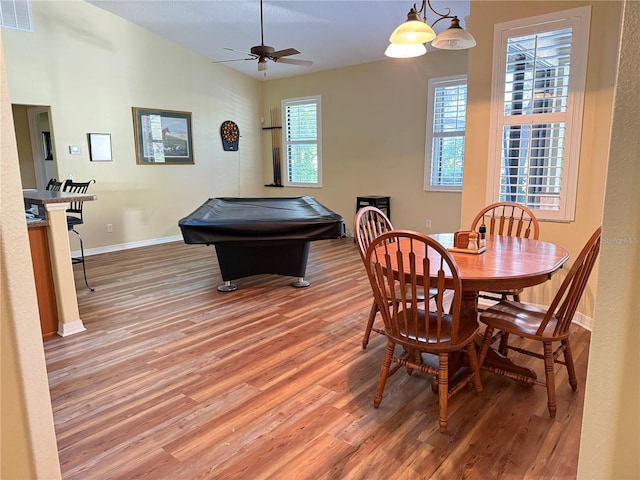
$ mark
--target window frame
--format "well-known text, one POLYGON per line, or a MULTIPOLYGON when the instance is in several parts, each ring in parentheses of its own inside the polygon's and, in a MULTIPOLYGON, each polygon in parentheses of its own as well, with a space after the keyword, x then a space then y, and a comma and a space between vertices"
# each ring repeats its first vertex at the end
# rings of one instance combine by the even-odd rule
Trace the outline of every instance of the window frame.
POLYGON ((290 187, 317 188, 322 187, 322 130, 321 95, 313 95, 309 96, 281 99, 281 105, 282 127, 282 142, 283 148, 282 161, 284 164, 282 170, 284 172, 283 185, 290 187), (317 176, 317 182, 295 182, 289 181, 290 175, 289 176, 288 146, 297 144, 315 144, 316 148, 317 176), (316 104, 316 137, 315 142, 305 141, 288 141, 288 135, 287 115, 286 111, 287 107, 293 105, 304 105, 307 104, 316 104))
MULTIPOLYGON (((466 119, 465 122, 465 128, 462 132, 462 135, 445 134, 442 132, 434 133, 435 93, 437 88, 459 85, 463 84, 468 87, 468 74, 461 74, 442 77, 429 78, 428 85, 427 116, 425 146, 424 183, 423 191, 453 192, 458 193, 462 192, 464 179, 462 181, 460 185, 450 186, 432 184, 433 160, 433 144, 435 139, 456 136, 462 136, 466 143, 466 119)), ((468 89, 467 92, 467 103, 464 104, 466 110, 468 103, 468 89)), ((464 154, 463 159, 462 172, 464 176, 464 154)))
POLYGON ((559 210, 532 208, 538 220, 569 222, 575 220, 575 214, 585 93, 586 71, 588 52, 591 7, 585 6, 497 24, 494 27, 494 52, 492 70, 492 92, 490 109, 491 113, 490 124, 486 200, 487 204, 500 201, 500 173, 502 165, 503 135, 503 127, 511 125, 533 126, 537 124, 563 122, 565 130, 562 163, 563 172, 561 176, 559 210), (507 55, 507 42, 509 38, 531 35, 563 29, 569 26, 572 28, 572 37, 570 69, 566 112, 519 115, 523 121, 518 122, 511 116, 504 115, 506 63, 507 55), (545 115, 545 121, 540 121, 541 115, 545 115))

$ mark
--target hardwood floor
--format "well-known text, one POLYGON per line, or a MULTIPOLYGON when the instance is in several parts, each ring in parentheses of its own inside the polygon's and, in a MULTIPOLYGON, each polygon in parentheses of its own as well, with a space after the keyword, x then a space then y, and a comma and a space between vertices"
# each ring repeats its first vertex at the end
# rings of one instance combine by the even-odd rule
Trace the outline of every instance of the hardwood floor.
MULTIPOLYGON (((76 271, 79 306, 87 331, 65 338, 56 337, 44 342, 61 466, 64 479, 450 479, 571 479, 576 473, 590 333, 576 326, 572 339, 579 385, 578 393, 570 390, 565 371, 558 366, 557 385, 558 412, 555 421, 548 417, 545 388, 523 386, 483 371, 483 394, 464 391, 453 397, 449 405, 449 433, 439 434, 437 397, 430 390, 430 376, 400 371, 389 379, 380 409, 372 408, 376 382, 386 343, 383 336, 373 333, 366 351, 360 347, 371 300, 370 288, 353 239, 312 242, 306 278, 312 285, 304 289, 291 288, 289 277, 262 275, 238 280, 239 291, 221 294, 215 287, 222 283, 213 247, 175 243, 87 257, 87 271, 94 293, 85 289, 80 269, 76 271)), ((522 362, 543 375, 542 362, 522 356, 522 362)))

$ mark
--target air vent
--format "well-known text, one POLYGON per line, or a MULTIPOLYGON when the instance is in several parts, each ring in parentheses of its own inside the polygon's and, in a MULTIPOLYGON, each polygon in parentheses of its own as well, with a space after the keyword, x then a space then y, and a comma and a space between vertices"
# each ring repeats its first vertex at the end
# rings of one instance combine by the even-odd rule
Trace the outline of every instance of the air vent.
POLYGON ((33 31, 31 12, 30 0, 0 0, 0 25, 4 28, 9 28, 27 31, 33 31))

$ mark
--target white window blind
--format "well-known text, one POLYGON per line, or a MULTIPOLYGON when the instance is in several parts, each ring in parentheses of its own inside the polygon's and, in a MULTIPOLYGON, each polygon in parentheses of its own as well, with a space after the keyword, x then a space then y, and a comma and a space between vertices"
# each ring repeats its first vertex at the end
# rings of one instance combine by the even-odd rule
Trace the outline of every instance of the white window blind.
POLYGON ((0 25, 4 28, 9 28, 27 31, 33 31, 32 22, 30 3, 30 0, 0 0, 0 25))
POLYGON ((321 123, 320 106, 320 95, 306 98, 286 99, 282 101, 283 123, 283 142, 285 154, 285 185, 317 187, 321 186, 321 168, 320 127, 321 123))
POLYGON ((496 44, 500 46, 499 57, 494 63, 494 92, 492 107, 494 124, 490 130, 500 137, 493 138, 489 160, 494 162, 489 174, 488 202, 511 201, 525 205, 534 211, 539 219, 558 220, 572 220, 574 215, 584 90, 589 18, 589 7, 576 9, 520 21, 521 25, 500 24, 496 26, 496 44))
POLYGON ((434 78, 429 81, 429 91, 427 111, 427 124, 425 170, 425 190, 461 191, 463 178, 467 93, 467 76, 453 76, 455 77, 434 78))

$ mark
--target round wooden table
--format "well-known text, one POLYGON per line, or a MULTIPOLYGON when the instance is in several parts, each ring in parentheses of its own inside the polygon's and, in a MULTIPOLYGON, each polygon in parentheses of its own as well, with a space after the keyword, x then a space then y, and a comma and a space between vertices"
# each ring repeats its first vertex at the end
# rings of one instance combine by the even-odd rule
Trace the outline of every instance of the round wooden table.
MULTIPOLYGON (((569 252, 563 248, 545 241, 505 236, 486 235, 486 251, 478 254, 450 252, 458 267, 462 285, 462 299, 461 316, 466 319, 478 321, 478 292, 483 291, 498 291, 530 287, 546 282, 569 259, 569 252)), ((493 349, 490 349, 483 364, 483 368, 498 373, 510 372, 512 377, 525 384, 533 384, 537 375, 530 369, 519 366, 493 349)), ((453 232, 429 235, 447 248, 453 246, 453 232)), ((450 363, 450 378, 454 377, 456 371, 464 365, 464 355, 452 356, 450 363)), ((439 265, 435 260, 432 264, 435 270, 439 265)))
MULTIPOLYGON (((515 289, 533 286, 547 281, 569 258, 569 254, 567 250, 552 243, 539 240, 497 235, 486 235, 486 251, 480 254, 474 254, 451 252, 459 268, 462 281, 463 290, 470 291, 515 289)), ((446 233, 429 235, 446 247, 453 247, 453 234, 446 233)))

